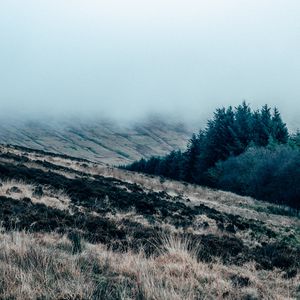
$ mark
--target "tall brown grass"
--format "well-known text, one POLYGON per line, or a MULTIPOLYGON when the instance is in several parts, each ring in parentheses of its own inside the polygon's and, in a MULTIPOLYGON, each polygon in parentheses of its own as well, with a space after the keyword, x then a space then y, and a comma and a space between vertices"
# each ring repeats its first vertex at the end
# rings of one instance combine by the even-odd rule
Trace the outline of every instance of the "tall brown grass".
POLYGON ((0 235, 0 299, 15 299, 19 300, 34 299, 156 299, 171 300, 188 299, 295 299, 300 296, 297 292, 297 284, 300 275, 293 279, 284 279, 278 270, 268 271, 258 270, 253 262, 243 266, 224 265, 218 261, 207 263, 197 261, 197 251, 202 251, 196 245, 192 245, 188 239, 182 240, 175 236, 162 236, 164 242, 157 255, 147 257, 141 249, 138 253, 129 252, 114 252, 100 244, 94 245, 87 243, 83 243, 83 248, 81 253, 72 254, 72 243, 67 237, 56 234, 32 234, 24 232, 8 232, 2 231, 0 235))

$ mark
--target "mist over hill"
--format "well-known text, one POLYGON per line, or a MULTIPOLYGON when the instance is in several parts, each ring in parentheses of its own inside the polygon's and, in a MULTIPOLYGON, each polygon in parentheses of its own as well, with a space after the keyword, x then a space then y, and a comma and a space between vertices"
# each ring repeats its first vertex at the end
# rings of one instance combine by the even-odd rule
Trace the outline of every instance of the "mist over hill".
POLYGON ((191 0, 63 1, 11 0, 0 3, 0 300, 222 300, 271 300, 300 299, 300 58, 300 0, 205 1, 191 0))
POLYGON ((152 155, 163 155, 175 149, 184 149, 188 140, 193 132, 192 128, 182 123, 171 120, 166 121, 159 117, 152 116, 145 119, 134 122, 124 121, 122 122, 107 118, 105 119, 71 117, 62 119, 58 118, 54 119, 49 118, 41 119, 28 118, 11 120, 3 119, 0 122, 0 143, 17 145, 31 148, 79 157, 93 161, 106 163, 116 165, 131 162, 142 157, 149 157, 152 155))

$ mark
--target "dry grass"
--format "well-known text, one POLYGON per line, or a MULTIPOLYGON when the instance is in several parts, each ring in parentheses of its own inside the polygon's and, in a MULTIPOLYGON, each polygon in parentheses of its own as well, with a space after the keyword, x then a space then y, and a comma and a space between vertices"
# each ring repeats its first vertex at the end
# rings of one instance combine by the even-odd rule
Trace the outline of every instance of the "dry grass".
MULTIPOLYGON (((151 300, 170 299, 249 299, 300 299, 299 274, 294 278, 286 279, 280 270, 269 271, 258 269, 252 261, 242 266, 225 265, 217 259, 210 263, 205 263, 197 260, 198 254, 202 250, 200 245, 184 238, 179 240, 178 232, 212 234, 216 236, 225 236, 224 232, 219 231, 216 220, 212 219, 205 215, 198 215, 192 226, 183 229, 161 221, 158 226, 174 234, 157 237, 164 241, 155 254, 147 257, 141 248, 139 252, 114 252, 101 244, 90 244, 83 241, 83 252, 74 255, 72 242, 65 236, 61 236, 54 233, 50 234, 15 232, 0 232, 0 299, 132 299, 147 299, 151 300), (200 228, 204 222, 208 224, 208 228, 200 228)), ((13 153, 27 156, 31 161, 26 163, 29 167, 42 168, 35 160, 43 160, 91 175, 101 175, 140 185, 146 191, 163 191, 173 196, 180 196, 186 205, 194 206, 202 203, 221 212, 235 214, 247 219, 259 220, 276 232, 282 232, 281 238, 294 232, 300 227, 299 219, 277 214, 268 213, 268 206, 277 207, 245 196, 241 197, 234 194, 158 178, 117 169, 99 164, 78 162, 68 159, 13 150, 13 153)), ((35 193, 37 186, 19 181, 1 181, 0 195, 20 200, 27 196, 34 203, 40 203, 63 210, 70 209, 70 198, 62 191, 57 191, 43 185, 43 194, 39 196, 35 193)), ((153 226, 145 216, 137 214, 135 210, 105 214, 116 226, 123 226, 124 221, 128 220, 139 224, 146 228, 153 226)), ((237 231, 236 236, 252 247, 267 238, 264 234, 259 239, 249 231, 237 231)), ((74 178, 75 173, 53 170, 69 178, 74 178)), ((77 206, 79 211, 84 211, 85 207, 77 206)), ((85 213, 98 214, 89 211, 85 213)))
POLYGON ((238 215, 244 218, 254 219, 277 226, 300 226, 299 218, 281 215, 268 212, 268 207, 280 210, 285 208, 274 204, 256 200, 250 197, 245 197, 229 192, 212 190, 212 189, 196 185, 179 182, 174 180, 162 179, 158 177, 124 170, 111 167, 104 167, 99 165, 90 169, 86 167, 86 172, 96 173, 106 177, 116 178, 125 182, 135 183, 146 189, 158 192, 163 191, 172 196, 179 196, 182 198, 191 201, 186 203, 192 206, 203 204, 222 212, 238 215))
POLYGON ((129 220, 132 222, 134 222, 142 225, 145 227, 150 227, 149 221, 143 215, 139 214, 138 215, 136 211, 134 208, 129 211, 125 212, 117 212, 113 214, 110 213, 106 214, 106 218, 107 217, 115 223, 117 224, 122 222, 123 221, 129 220))
MULTIPOLYGON (((145 189, 158 192, 162 191, 166 192, 172 196, 179 196, 185 199, 191 200, 191 205, 197 205, 202 203, 218 210, 228 213, 236 214, 246 218, 256 219, 265 222, 271 220, 272 224, 276 224, 280 226, 283 224, 289 225, 292 221, 295 225, 300 225, 297 219, 267 212, 269 206, 280 209, 282 207, 262 201, 258 201, 250 197, 243 197, 230 192, 218 191, 196 185, 179 182, 174 180, 164 179, 163 180, 159 177, 124 170, 108 166, 102 163, 84 162, 75 161, 68 158, 64 158, 56 156, 43 155, 33 152, 28 152, 8 147, 1 147, 3 153, 11 153, 29 158, 34 166, 43 169, 42 167, 33 162, 39 160, 50 162, 58 166, 64 167, 90 175, 101 175, 105 177, 111 177, 121 180, 125 182, 138 184, 145 189)), ((74 174, 56 170, 52 170, 69 178, 74 178, 74 174)))
MULTIPOLYGON (((6 148, 3 151, 11 152, 17 155, 24 155, 31 159, 31 162, 27 162, 28 166, 33 166, 37 168, 43 168, 34 160, 44 160, 57 165, 79 171, 88 176, 99 175, 106 177, 116 178, 125 182, 138 184, 146 191, 163 191, 172 196, 180 196, 186 205, 193 206, 203 204, 222 213, 227 213, 240 216, 242 218, 255 220, 263 222, 266 226, 281 236, 286 236, 289 232, 293 232, 295 228, 300 228, 300 219, 295 217, 282 215, 271 212, 281 209, 276 205, 256 200, 249 197, 242 197, 229 192, 217 191, 207 188, 195 185, 182 183, 172 180, 163 180, 158 177, 132 172, 90 162, 82 162, 76 161, 66 158, 44 155, 32 152, 28 153, 17 149, 6 148), (269 210, 270 206, 274 210, 269 210)), ((32 199, 36 202, 43 202, 47 205, 64 209, 66 208, 64 201, 59 201, 60 197, 52 193, 46 197, 32 199)), ((213 233, 218 231, 215 221, 210 219, 204 220, 205 216, 201 216, 200 223, 206 221, 209 225, 209 230, 204 230, 213 233)), ((240 237, 248 246, 255 241, 250 231, 248 235, 243 233, 240 237)), ((67 172, 59 170, 52 170, 52 171, 72 179, 80 175, 71 172, 67 172)), ((140 217, 133 214, 130 218, 139 223, 146 223, 140 217)), ((195 232, 195 225, 190 231, 197 233, 202 233, 203 229, 201 228, 195 232)), ((170 227, 170 224, 160 224, 164 227, 170 227)))
POLYGON ((17 200, 21 200, 24 198, 30 198, 33 203, 42 203, 47 206, 59 209, 64 210, 68 209, 71 201, 68 195, 64 191, 58 190, 54 190, 49 187, 43 186, 43 194, 39 196, 36 192, 37 186, 20 181, 12 180, 6 181, 0 181, 0 196, 10 197, 17 200))
POLYGON ((172 236, 163 236, 163 245, 156 256, 146 257, 141 249, 140 253, 124 252, 112 252, 101 244, 93 245, 85 243, 83 252, 79 254, 72 254, 72 244, 66 237, 53 234, 32 234, 21 232, 2 232, 0 242, 0 298, 21 300, 32 299, 156 299, 172 300, 213 299, 297 299, 297 283, 299 276, 293 279, 284 279, 279 271, 267 271, 257 270, 255 264, 249 263, 244 266, 226 266, 217 261, 210 263, 204 263, 197 261, 197 251, 202 251, 197 245, 193 245, 187 240, 182 240, 172 236))
POLYGON ((67 296, 71 298, 77 296, 91 298, 93 287, 92 283, 89 279, 80 269, 80 267, 76 261, 76 257, 73 257, 62 251, 49 247, 43 246, 42 241, 38 244, 37 239, 24 233, 13 232, 8 234, 2 234, 0 246, 1 248, 0 255, 1 259, 0 266, 1 271, 0 280, 1 286, 0 291, 1 299, 37 299, 44 296, 47 299, 56 299, 63 298, 67 296))

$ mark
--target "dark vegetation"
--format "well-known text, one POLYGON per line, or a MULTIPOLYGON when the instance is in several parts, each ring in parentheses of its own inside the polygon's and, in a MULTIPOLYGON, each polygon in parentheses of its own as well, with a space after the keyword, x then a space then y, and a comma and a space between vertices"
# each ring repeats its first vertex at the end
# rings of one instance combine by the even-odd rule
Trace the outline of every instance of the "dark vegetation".
POLYGON ((23 151, 29 153, 37 153, 43 156, 44 155, 50 156, 53 157, 58 157, 66 159, 69 159, 73 161, 82 162, 90 162, 89 160, 68 155, 59 153, 55 153, 37 149, 32 149, 27 147, 16 145, 7 144, 9 147, 23 151))
POLYGON ((210 261, 218 256, 224 263, 240 264, 252 260, 256 261, 261 268, 270 269, 276 267, 286 271, 286 274, 297 274, 300 260, 300 251, 299 247, 280 240, 275 232, 268 228, 260 221, 243 218, 239 216, 221 212, 202 204, 191 208, 178 197, 172 197, 163 192, 146 192, 136 184, 130 184, 111 178, 105 178, 100 176, 82 177, 71 179, 51 171, 45 172, 39 169, 29 168, 20 164, 2 163, 0 167, 0 180, 20 180, 36 186, 36 190, 39 195, 43 195, 43 187, 47 186, 57 190, 63 190, 71 197, 70 211, 52 208, 40 203, 34 203, 28 198, 16 200, 6 196, 0 197, 0 217, 3 227, 8 230, 26 230, 36 232, 56 232, 68 235, 73 245, 73 252, 78 254, 82 249, 82 238, 92 243, 102 243, 107 245, 115 251, 122 251, 130 249, 137 252, 142 246, 148 255, 155 253, 161 241, 158 237, 159 233, 168 234, 168 229, 162 229, 160 225, 163 222, 171 224, 178 228, 184 229, 190 226, 205 228, 209 226, 206 222, 195 224, 195 218, 200 215, 205 215, 210 219, 215 220, 220 231, 225 233, 221 236, 211 234, 205 235, 192 233, 179 235, 187 235, 196 245, 200 243, 202 246, 198 256, 199 260, 210 261), (238 232, 249 231, 255 236, 265 236, 278 242, 267 243, 251 248, 234 234, 238 232), (113 221, 107 217, 107 213, 126 212, 133 209, 149 221, 149 226, 127 219, 113 221), (78 206, 84 208, 79 211, 78 206))
POLYGON ((278 146, 274 148, 257 148, 259 149, 250 148, 244 153, 237 157, 232 157, 223 162, 218 162, 215 168, 210 172, 215 181, 216 186, 222 189, 229 190, 242 195, 248 195, 269 201, 273 199, 280 203, 300 209, 300 151, 296 151, 289 147, 283 146, 278 146))
POLYGON ((263 200, 279 204, 284 204, 296 209, 300 209, 300 133, 290 134, 277 109, 272 110, 266 105, 254 112, 245 102, 234 109, 232 107, 217 109, 212 119, 208 121, 206 128, 198 133, 193 135, 187 146, 187 150, 183 152, 179 151, 173 151, 165 157, 153 157, 147 160, 143 159, 123 167, 129 170, 162 176, 231 191, 244 195, 248 195, 263 200))

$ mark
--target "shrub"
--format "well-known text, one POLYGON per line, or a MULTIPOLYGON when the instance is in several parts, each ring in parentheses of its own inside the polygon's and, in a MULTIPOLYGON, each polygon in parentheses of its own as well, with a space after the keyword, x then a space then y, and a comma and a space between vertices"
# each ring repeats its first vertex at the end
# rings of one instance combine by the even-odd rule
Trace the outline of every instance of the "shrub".
POLYGON ((244 195, 248 195, 263 200, 280 204, 285 204, 298 209, 300 208, 300 151, 287 146, 280 146, 269 148, 251 148, 239 156, 229 158, 228 160, 217 163, 215 168, 210 170, 210 175, 213 177, 215 185, 219 188, 232 191, 244 195))

